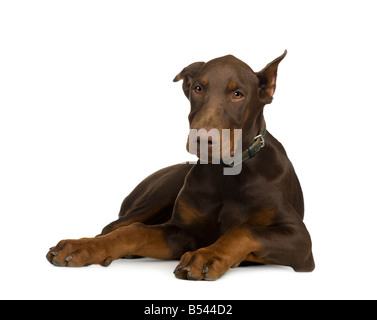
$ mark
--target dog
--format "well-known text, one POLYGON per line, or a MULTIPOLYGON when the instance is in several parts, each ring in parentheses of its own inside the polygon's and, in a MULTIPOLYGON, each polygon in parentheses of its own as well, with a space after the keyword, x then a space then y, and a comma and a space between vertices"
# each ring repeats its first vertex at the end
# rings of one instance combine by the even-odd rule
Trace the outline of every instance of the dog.
POLYGON ((303 221, 304 205, 302 190, 294 169, 282 145, 267 131, 263 113, 264 106, 272 102, 276 86, 278 65, 287 54, 286 49, 283 54, 268 64, 260 72, 255 72, 246 64, 232 55, 217 58, 207 62, 196 62, 186 67, 174 78, 174 82, 181 81, 184 94, 190 100, 191 108, 189 115, 190 132, 186 146, 188 151, 198 156, 198 162, 178 164, 157 171, 141 182, 123 201, 118 219, 106 226, 97 237, 72 240, 62 240, 47 252, 47 261, 56 266, 80 267, 95 264, 107 266, 113 261, 120 258, 145 257, 180 260, 174 271, 176 278, 191 280, 216 280, 230 269, 245 263, 254 264, 271 264, 288 266, 299 272, 311 272, 315 266, 312 251, 311 237, 303 221), (221 134, 226 129, 227 134, 221 134))

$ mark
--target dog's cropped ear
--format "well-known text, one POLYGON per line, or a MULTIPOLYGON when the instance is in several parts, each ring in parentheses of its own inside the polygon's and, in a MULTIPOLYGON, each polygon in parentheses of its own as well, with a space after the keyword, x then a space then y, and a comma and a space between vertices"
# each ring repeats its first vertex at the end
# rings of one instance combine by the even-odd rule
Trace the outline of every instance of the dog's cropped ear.
POLYGON ((187 98, 189 98, 189 91, 192 80, 199 70, 205 63, 206 62, 195 62, 184 68, 173 80, 175 82, 182 80, 183 80, 182 88, 187 98))
POLYGON ((260 100, 266 104, 271 103, 273 99, 273 95, 275 91, 276 87, 277 70, 279 64, 287 54, 287 50, 285 50, 283 54, 274 60, 270 63, 264 68, 256 74, 259 80, 259 89, 260 87, 259 96, 260 100))

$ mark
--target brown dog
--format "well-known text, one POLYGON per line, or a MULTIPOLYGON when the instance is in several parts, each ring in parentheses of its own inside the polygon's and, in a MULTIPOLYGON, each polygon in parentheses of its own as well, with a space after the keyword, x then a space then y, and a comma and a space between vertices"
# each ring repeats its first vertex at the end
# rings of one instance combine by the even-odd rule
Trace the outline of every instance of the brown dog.
MULTIPOLYGON (((277 68, 285 53, 267 65, 264 69, 257 73, 244 63, 233 56, 226 56, 212 60, 207 63, 201 62, 194 63, 185 68, 175 77, 174 81, 183 80, 183 90, 192 105, 189 120, 191 129, 219 130, 228 129, 230 133, 228 140, 222 137, 218 139, 208 138, 208 164, 180 164, 165 168, 153 174, 140 183, 122 204, 118 219, 105 227, 98 237, 73 240, 62 240, 47 253, 48 261, 57 266, 84 266, 92 264, 108 265, 114 260, 122 257, 141 256, 165 259, 181 259, 174 272, 177 279, 216 280, 229 269, 245 262, 290 266, 297 271, 312 271, 314 267, 310 236, 303 222, 304 208, 302 191, 293 167, 280 143, 266 131, 263 113, 264 105, 271 103, 276 86, 277 68), (222 150, 228 146, 230 156, 234 156, 234 163, 226 164, 223 155, 218 162, 213 152, 216 145, 222 150), (233 167, 237 163, 243 168, 239 174, 224 174, 224 169, 233 167), (236 142, 242 147, 242 155, 236 159, 236 142), (235 136, 236 129, 242 129, 242 137, 236 141, 235 136)), ((203 144, 200 133, 197 137, 197 155, 202 159, 201 148, 203 144)), ((188 140, 187 148, 191 153, 190 145, 193 141, 188 140)))

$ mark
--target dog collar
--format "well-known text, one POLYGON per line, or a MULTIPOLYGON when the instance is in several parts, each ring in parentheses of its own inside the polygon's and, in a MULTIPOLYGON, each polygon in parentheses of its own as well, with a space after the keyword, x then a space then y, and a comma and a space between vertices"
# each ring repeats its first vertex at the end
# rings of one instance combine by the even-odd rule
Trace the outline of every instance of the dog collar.
POLYGON ((264 140, 267 131, 266 128, 266 124, 264 118, 263 120, 262 129, 260 134, 256 136, 250 146, 242 153, 241 157, 240 157, 233 162, 230 166, 235 166, 240 164, 246 160, 251 158, 255 156, 265 145, 265 138, 264 140))

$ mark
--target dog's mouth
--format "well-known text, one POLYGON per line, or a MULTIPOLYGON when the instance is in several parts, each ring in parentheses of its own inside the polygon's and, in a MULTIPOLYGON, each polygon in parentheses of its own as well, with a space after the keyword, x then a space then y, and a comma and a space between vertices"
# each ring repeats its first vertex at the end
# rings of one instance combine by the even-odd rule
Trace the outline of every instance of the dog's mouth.
POLYGON ((216 150, 213 150, 217 147, 219 147, 220 143, 219 141, 218 144, 217 144, 213 142, 211 137, 208 137, 208 141, 202 142, 201 144, 200 138, 197 139, 197 147, 196 154, 198 158, 205 162, 208 161, 208 163, 212 163, 213 158, 216 159, 216 150), (202 146, 204 143, 203 147, 202 146))
POLYGON ((192 131, 190 131, 188 138, 186 147, 188 152, 195 155, 200 159, 201 163, 219 163, 223 157, 234 157, 234 144, 230 138, 226 139, 220 134, 215 134, 209 135, 204 132, 198 133, 195 129, 192 131))
MULTIPOLYGON (((208 145, 208 148, 212 148, 212 146, 214 143, 211 136, 209 136, 207 141, 208 145)), ((200 146, 201 138, 199 137, 197 137, 197 143, 200 148, 200 146)))

